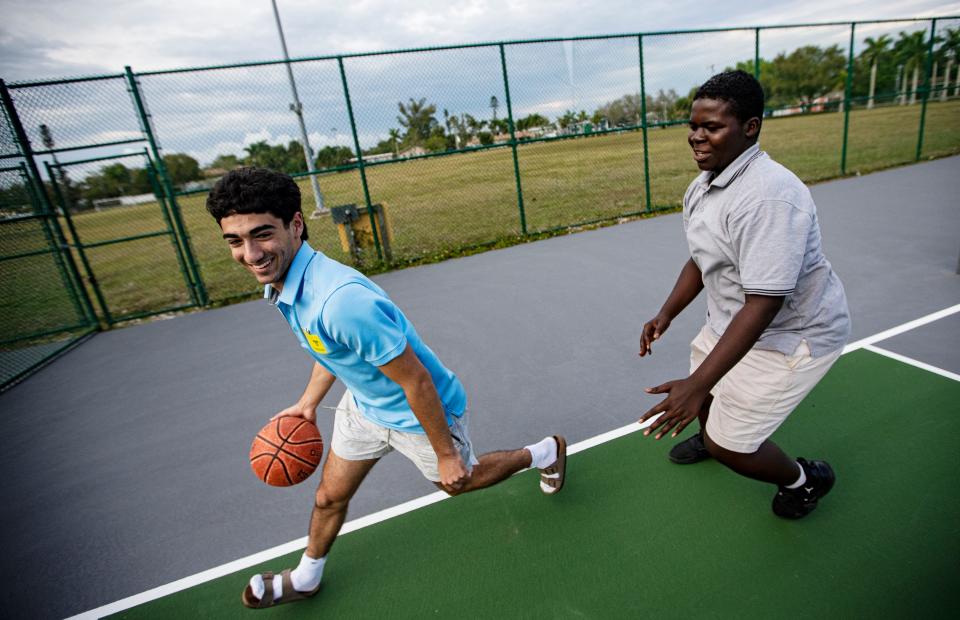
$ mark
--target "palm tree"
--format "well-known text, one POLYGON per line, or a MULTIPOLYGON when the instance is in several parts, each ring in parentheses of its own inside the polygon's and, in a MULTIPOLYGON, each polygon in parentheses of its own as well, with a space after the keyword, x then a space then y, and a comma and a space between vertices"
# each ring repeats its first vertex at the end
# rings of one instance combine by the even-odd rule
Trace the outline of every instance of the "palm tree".
POLYGON ((464 119, 469 130, 471 136, 477 135, 487 124, 487 120, 479 120, 469 114, 465 114, 464 119))
MULTIPOLYGON (((910 100, 911 105, 916 102, 916 95, 918 91, 920 70, 924 65, 926 59, 928 43, 925 39, 925 31, 917 31, 911 34, 900 32, 900 38, 894 46, 894 52, 904 61, 906 71, 912 67, 913 75, 912 90, 910 100)), ((933 41, 934 46, 943 42, 943 37, 934 36, 933 41)), ((934 67, 934 77, 937 71, 934 67)))
POLYGON ((913 73, 910 100, 911 105, 916 102, 916 94, 918 89, 920 68, 923 64, 926 54, 927 45, 924 39, 926 32, 921 30, 911 33, 900 31, 900 38, 896 41, 893 51, 904 66, 904 82, 906 82, 906 73, 912 69, 913 73))
POLYGON ((876 80, 878 61, 880 57, 884 55, 892 42, 892 38, 888 35, 883 35, 876 39, 868 36, 864 41, 866 48, 861 54, 861 58, 866 62, 871 64, 868 101, 867 108, 871 110, 874 106, 874 99, 876 80))
POLYGON ((395 128, 393 128, 388 131, 388 135, 389 139, 392 144, 394 153, 395 160, 399 155, 398 145, 401 137, 400 130, 395 128))
POLYGON ((398 103, 400 114, 397 119, 402 128, 406 128, 405 142, 414 145, 420 144, 428 138, 433 127, 437 122, 434 116, 436 109, 435 105, 426 105, 426 98, 422 98, 418 101, 410 98, 408 104, 398 103))
MULTIPOLYGON (((960 57, 960 28, 952 29, 948 28, 941 47, 939 51, 945 55, 947 64, 941 92, 941 101, 946 101, 948 94, 951 71, 954 64, 960 57)), ((960 95, 960 68, 958 68, 956 83, 954 90, 954 96, 960 95)))

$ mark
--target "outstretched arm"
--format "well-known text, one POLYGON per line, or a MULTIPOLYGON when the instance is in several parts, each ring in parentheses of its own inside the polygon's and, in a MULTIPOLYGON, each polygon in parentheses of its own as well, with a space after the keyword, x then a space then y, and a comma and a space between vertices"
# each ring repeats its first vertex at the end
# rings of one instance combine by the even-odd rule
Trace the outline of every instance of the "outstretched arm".
POLYGON ((746 295, 744 305, 736 314, 715 347, 693 374, 683 380, 671 381, 645 391, 652 394, 668 393, 668 397, 644 414, 640 419, 641 423, 660 412, 664 414, 645 431, 645 436, 657 429, 656 439, 660 438, 672 429, 675 437, 699 414, 701 406, 712 388, 753 346, 780 310, 784 297, 746 295))
POLYGON ((691 257, 685 264, 680 273, 673 289, 658 314, 644 325, 642 331, 639 355, 644 356, 648 353, 652 353, 652 345, 668 328, 673 319, 683 311, 699 294, 703 288, 702 275, 700 270, 691 257))
POLYGON ((316 416, 316 410, 320 403, 336 380, 335 376, 319 363, 315 362, 307 387, 297 403, 277 413, 274 418, 285 416, 301 417, 315 424, 316 416))
POLYGON ((429 373, 408 344, 402 354, 379 368, 386 376, 398 384, 403 390, 411 409, 423 428, 438 458, 438 467, 441 479, 440 483, 446 490, 459 491, 469 479, 470 475, 453 443, 439 395, 429 373))

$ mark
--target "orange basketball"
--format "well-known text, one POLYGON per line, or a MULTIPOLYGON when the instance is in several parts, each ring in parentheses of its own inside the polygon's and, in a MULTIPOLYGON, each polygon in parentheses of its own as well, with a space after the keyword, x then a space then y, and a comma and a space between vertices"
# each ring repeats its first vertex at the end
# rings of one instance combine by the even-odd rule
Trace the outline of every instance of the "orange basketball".
POLYGON ((272 486, 289 486, 302 482, 312 474, 320 463, 323 451, 323 439, 315 424, 298 417, 285 416, 270 421, 262 428, 254 439, 250 451, 250 462, 252 470, 259 479, 272 486))

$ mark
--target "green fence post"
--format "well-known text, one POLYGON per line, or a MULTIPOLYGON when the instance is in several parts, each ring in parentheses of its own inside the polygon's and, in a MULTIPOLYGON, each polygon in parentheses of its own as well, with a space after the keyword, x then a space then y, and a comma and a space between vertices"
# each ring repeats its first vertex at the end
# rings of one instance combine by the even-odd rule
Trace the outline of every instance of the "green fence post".
POLYGON ((850 101, 852 94, 852 84, 854 65, 854 44, 855 30, 856 22, 851 23, 847 72, 845 83, 844 100, 844 118, 841 159, 841 175, 846 175, 846 166, 848 146, 848 133, 849 127, 850 101))
POLYGON ((114 322, 98 282, 87 257, 81 240, 72 219, 58 182, 52 165, 48 162, 44 162, 45 167, 54 193, 61 207, 67 227, 74 242, 74 248, 87 275, 87 279, 92 289, 103 314, 104 321, 110 326, 114 322))
POLYGON ((505 53, 505 47, 503 43, 499 43, 499 48, 506 100, 508 117, 508 125, 510 133, 510 141, 512 152, 517 193, 518 206, 521 226, 521 234, 527 235, 526 219, 518 157, 518 150, 512 108, 511 94, 509 83, 505 53))
POLYGON ((930 90, 930 84, 933 59, 933 50, 936 34, 936 26, 937 20, 935 17, 931 22, 930 38, 928 44, 925 73, 922 89, 922 93, 921 112, 915 161, 919 161, 921 157, 925 127, 925 119, 930 90))
POLYGON ((181 275, 185 282, 190 283, 190 276, 188 267, 180 245, 177 241, 177 234, 169 210, 169 206, 165 199, 163 190, 156 173, 155 167, 150 157, 148 149, 144 148, 143 153, 145 160, 145 169, 148 181, 161 209, 165 225, 170 235, 171 241, 177 260, 181 275))
POLYGON ((342 55, 337 58, 353 138, 365 201, 369 218, 376 251, 379 260, 384 263, 384 256, 379 238, 378 229, 365 172, 365 165, 362 150, 359 141, 355 119, 342 55))
POLYGON ((176 229, 178 243, 188 264, 192 282, 188 288, 194 304, 202 306, 207 305, 209 301, 201 275, 196 261, 191 250, 189 237, 180 215, 175 196, 175 191, 162 157, 152 126, 137 80, 130 66, 125 66, 125 73, 128 86, 142 129, 150 147, 162 185, 169 201, 169 207, 176 229))
POLYGON ((651 197, 650 174, 649 175, 648 132, 646 107, 645 78, 643 52, 643 35, 638 35, 640 82, 641 114, 641 121, 643 148, 644 166, 645 196, 645 209, 648 214, 652 210, 651 197))
POLYGON ((74 293, 78 295, 85 310, 89 324, 99 331, 100 327, 92 303, 83 285, 83 281, 66 241, 42 178, 34 160, 34 156, 31 145, 22 124, 4 80, 0 78, 0 100, 7 111, 9 120, 25 162, 36 189, 38 196, 56 235, 59 246, 58 250, 62 255, 72 277, 71 285, 75 285, 74 293))
POLYGON ((755 30, 754 71, 754 76, 759 82, 760 74, 760 61, 759 50, 760 30, 761 30, 758 26, 755 30))

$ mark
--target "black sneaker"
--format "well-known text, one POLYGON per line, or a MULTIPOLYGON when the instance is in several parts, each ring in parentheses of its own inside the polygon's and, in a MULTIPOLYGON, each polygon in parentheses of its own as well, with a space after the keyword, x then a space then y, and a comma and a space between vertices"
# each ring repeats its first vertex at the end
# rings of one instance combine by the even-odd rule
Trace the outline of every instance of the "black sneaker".
POLYGON ((773 500, 772 507, 774 513, 778 516, 789 519, 799 519, 813 511, 817 506, 818 500, 827 495, 835 483, 835 475, 829 464, 824 461, 807 461, 802 458, 796 459, 805 472, 807 479, 801 487, 794 489, 780 487, 773 500))
POLYGON ((678 443, 670 450, 669 455, 670 461, 676 464, 691 464, 699 462, 711 457, 704 444, 702 431, 678 443))

